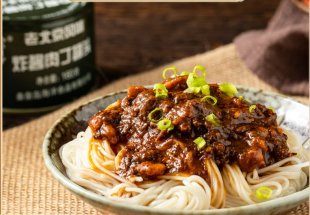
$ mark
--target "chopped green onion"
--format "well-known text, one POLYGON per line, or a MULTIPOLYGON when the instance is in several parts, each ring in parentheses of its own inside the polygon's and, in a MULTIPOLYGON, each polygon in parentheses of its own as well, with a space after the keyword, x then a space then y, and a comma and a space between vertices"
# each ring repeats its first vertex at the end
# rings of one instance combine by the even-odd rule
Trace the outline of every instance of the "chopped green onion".
POLYGON ((184 92, 185 93, 199 93, 201 89, 201 87, 191 87, 187 88, 184 92))
POLYGON ((209 95, 210 93, 210 86, 207 84, 201 87, 201 92, 206 95, 209 95))
POLYGON ((243 96, 240 95, 239 98, 241 100, 243 100, 243 96))
POLYGON ((167 79, 165 76, 166 71, 171 70, 173 70, 176 78, 177 74, 177 69, 174 67, 169 67, 171 68, 166 68, 163 72, 163 78, 166 79, 167 79))
POLYGON ((202 78, 193 73, 190 73, 186 82, 189 88, 190 87, 201 87, 208 84, 207 83, 204 79, 205 78, 202 78))
POLYGON ((209 115, 205 118, 210 122, 213 123, 215 126, 220 127, 220 124, 216 121, 218 121, 218 119, 213 113, 209 115))
POLYGON ((198 69, 203 72, 203 78, 204 80, 206 76, 206 72, 205 68, 199 65, 198 65, 194 67, 193 72, 196 76, 197 75, 195 70, 198 69))
POLYGON ((167 132, 168 132, 174 129, 174 127, 172 123, 170 127, 168 127, 167 132))
POLYGON ((161 108, 155 108, 153 111, 152 110, 148 116, 149 120, 153 122, 157 122, 162 118, 164 114, 161 108))
POLYGON ((230 97, 234 96, 235 93, 239 93, 238 92, 235 86, 235 85, 228 83, 224 83, 220 85, 219 84, 219 88, 230 97))
POLYGON ((187 83, 188 87, 191 87, 192 83, 194 82, 195 78, 199 77, 193 73, 190 73, 188 76, 186 83, 187 83))
POLYGON ((215 105, 217 103, 217 99, 215 97, 211 96, 204 96, 201 100, 201 101, 205 100, 207 103, 211 105, 215 105), (208 99, 209 97, 212 101, 213 100, 214 103, 211 103, 208 99))
POLYGON ((185 71, 184 71, 179 75, 181 76, 185 76, 191 74, 189 72, 185 71))
POLYGON ((269 107, 266 109, 270 109, 274 112, 272 113, 275 113, 275 111, 273 107, 269 107))
POLYGON ((154 87, 156 94, 155 96, 158 98, 164 98, 168 96, 168 91, 164 85, 159 83, 158 83, 154 85, 154 87))
POLYGON ((166 130, 167 128, 167 132, 168 132, 174 129, 174 127, 172 123, 171 124, 171 120, 167 119, 164 119, 158 122, 158 128, 161 130, 166 130))
POLYGON ((256 190, 255 194, 257 198, 262 200, 266 200, 271 196, 273 191, 270 188, 266 187, 260 187, 256 190))
POLYGON ((251 113, 252 109, 255 109, 256 107, 256 105, 251 105, 249 109, 249 113, 251 113))
MULTIPOLYGON (((188 89, 183 92, 187 93, 189 92, 194 93, 199 93, 200 91, 204 94, 209 95, 210 93, 210 87, 204 79, 205 79, 206 75, 206 69, 199 65, 196 65, 192 73, 184 72, 186 74, 188 74, 188 77, 186 82, 188 87, 188 89), (202 71, 203 73, 203 77, 198 76, 196 73, 196 69, 198 69, 202 71)), ((182 73, 181 75, 184 73, 182 71, 182 73)))
POLYGON ((206 141, 201 137, 197 137, 199 138, 196 138, 193 142, 197 144, 198 148, 201 149, 206 143, 206 141))

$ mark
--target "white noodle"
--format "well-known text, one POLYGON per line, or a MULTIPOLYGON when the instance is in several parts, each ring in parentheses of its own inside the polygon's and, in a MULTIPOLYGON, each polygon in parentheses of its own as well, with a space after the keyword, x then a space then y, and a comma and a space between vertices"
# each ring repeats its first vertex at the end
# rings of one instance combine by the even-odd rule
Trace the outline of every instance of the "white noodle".
POLYGON ((94 192, 112 199, 119 201, 156 208, 184 209, 185 210, 204 210, 218 208, 228 208, 258 203, 264 201, 259 199, 255 196, 255 192, 260 186, 268 187, 274 191, 268 201, 279 197, 288 195, 301 190, 306 186, 308 173, 309 161, 309 155, 307 150, 302 147, 301 142, 298 135, 293 132, 285 131, 289 138, 288 143, 290 152, 298 153, 297 155, 287 158, 279 162, 261 169, 248 173, 242 172, 236 164, 231 165, 225 164, 221 172, 212 159, 206 161, 206 165, 210 179, 210 187, 204 179, 196 175, 186 176, 182 175, 170 174, 162 175, 158 177, 158 181, 145 181, 140 177, 132 177, 128 180, 122 178, 115 173, 119 161, 107 141, 94 141, 89 127, 85 132, 80 132, 75 139, 64 145, 60 148, 59 153, 66 170, 68 177, 74 182, 94 192), (289 161, 290 165, 284 165, 288 163, 289 161))

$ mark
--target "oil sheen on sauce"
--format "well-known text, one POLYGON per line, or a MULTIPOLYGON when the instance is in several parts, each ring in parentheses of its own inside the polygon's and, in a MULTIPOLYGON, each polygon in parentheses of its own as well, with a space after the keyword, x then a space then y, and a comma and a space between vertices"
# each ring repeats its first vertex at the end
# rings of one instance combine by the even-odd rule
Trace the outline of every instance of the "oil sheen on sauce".
POLYGON ((116 172, 120 177, 140 176, 147 180, 154 179, 159 175, 171 173, 198 175, 209 181, 206 164, 207 159, 213 159, 220 169, 226 163, 239 165, 240 169, 247 172, 270 165, 290 156, 286 142, 288 138, 279 127, 276 122, 277 115, 271 110, 260 104, 256 104, 256 108, 249 112, 249 105, 236 96, 230 97, 220 90, 217 84, 210 84, 210 94, 217 99, 217 105, 212 105, 200 99, 205 95, 193 93, 185 93, 187 76, 183 76, 167 80, 163 83, 169 91, 167 98, 156 98, 153 89, 147 89, 143 87, 130 87, 125 97, 110 108, 98 112, 88 121, 95 139, 108 140, 116 154, 119 143, 125 146, 120 155, 120 164, 116 172), (170 119, 175 128, 169 132, 158 129, 157 123, 149 120, 148 114, 156 108, 161 108, 164 114, 163 119, 170 119), (217 126, 206 120, 206 116, 213 113, 217 117, 221 126, 217 126), (201 149, 192 140, 201 137, 207 142, 201 149))

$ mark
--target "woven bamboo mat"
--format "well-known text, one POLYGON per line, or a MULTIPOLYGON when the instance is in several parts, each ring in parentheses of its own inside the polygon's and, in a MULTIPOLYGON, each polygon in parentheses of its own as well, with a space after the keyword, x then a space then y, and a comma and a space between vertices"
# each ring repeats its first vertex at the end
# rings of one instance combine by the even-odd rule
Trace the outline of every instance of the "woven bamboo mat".
MULTIPOLYGON (((225 82, 264 89, 271 91, 276 91, 273 87, 263 82, 249 71, 242 62, 237 53, 233 44, 231 44, 212 51, 178 61, 144 73, 128 77, 110 84, 54 112, 23 125, 8 130, 3 133, 3 177, 2 214, 98 214, 98 212, 90 206, 78 199, 68 191, 54 179, 45 166, 42 156, 42 144, 45 135, 54 122, 64 114, 79 105, 89 100, 99 96, 135 85, 145 85, 152 84, 156 82, 162 82, 162 73, 163 69, 171 66, 176 66, 180 72, 185 70, 191 71, 195 65, 199 64, 205 67, 207 71, 207 81, 211 83, 214 82, 225 82)), ((309 214, 309 202, 305 202, 293 210, 284 214, 296 215, 309 214)), ((309 99, 305 97, 294 97, 304 102, 308 103, 309 99)))

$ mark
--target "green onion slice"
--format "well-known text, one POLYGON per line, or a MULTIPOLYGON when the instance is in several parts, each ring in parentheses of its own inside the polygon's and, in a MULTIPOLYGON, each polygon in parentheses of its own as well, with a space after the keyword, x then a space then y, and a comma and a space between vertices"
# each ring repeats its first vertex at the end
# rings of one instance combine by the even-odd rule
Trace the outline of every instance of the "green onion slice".
POLYGON ((148 116, 149 120, 153 122, 158 122, 162 118, 164 114, 161 108, 155 108, 153 111, 152 110, 148 116))
POLYGON ((201 137, 197 137, 199 138, 196 138, 193 142, 197 144, 198 148, 201 149, 206 143, 206 141, 201 137))
POLYGON ((174 129, 174 127, 172 123, 171 124, 171 120, 167 119, 164 119, 158 122, 158 128, 161 130, 166 130, 167 128, 167 132, 168 132, 174 129))
POLYGON ((184 92, 185 93, 199 93, 201 89, 201 87, 191 87, 187 88, 184 92))
POLYGON ((260 187, 256 190, 255 194, 257 198, 263 200, 267 200, 272 194, 272 190, 270 188, 266 187, 260 187))
POLYGON ((207 84, 201 87, 201 92, 206 95, 209 95, 210 93, 210 86, 207 84))
POLYGON ((210 122, 213 123, 215 126, 220 127, 220 124, 216 121, 219 121, 217 117, 216 117, 213 113, 209 115, 205 118, 210 122))
POLYGON ((184 71, 179 75, 181 76, 185 76, 191 74, 189 72, 185 71, 184 71))
POLYGON ((270 109, 274 112, 272 113, 275 113, 275 111, 273 107, 269 107, 266 109, 270 109))
POLYGON ((174 127, 172 123, 170 127, 168 127, 167 132, 168 132, 174 129, 174 127))
POLYGON ((249 113, 251 113, 252 109, 255 109, 256 107, 256 105, 251 105, 249 109, 249 113))
POLYGON ((163 78, 166 79, 167 79, 165 76, 166 71, 171 70, 173 70, 176 78, 177 74, 177 69, 174 67, 169 67, 171 68, 166 68, 163 72, 163 78))
POLYGON ((219 84, 219 88, 230 97, 234 96, 235 93, 238 93, 237 88, 236 89, 235 85, 228 83, 224 83, 220 85, 219 84))
POLYGON ((168 91, 164 85, 159 83, 158 83, 154 85, 154 87, 156 94, 155 96, 158 98, 164 98, 168 96, 168 91))
POLYGON ((204 79, 205 78, 202 78, 193 73, 190 73, 186 82, 189 88, 190 87, 201 87, 208 84, 207 83, 204 79))
POLYGON ((190 73, 188 76, 186 83, 187 83, 188 87, 191 87, 193 82, 194 82, 195 78, 197 78, 197 75, 193 74, 195 73, 190 73))
POLYGON ((243 96, 240 95, 239 98, 241 100, 243 100, 243 96))
POLYGON ((206 76, 206 72, 205 68, 199 65, 195 66, 192 73, 184 72, 183 71, 181 75, 184 73, 184 74, 188 74, 188 77, 186 82, 188 87, 188 89, 183 92, 188 93, 198 93, 202 92, 203 94, 208 95, 210 94, 210 87, 205 80, 204 80, 206 76), (197 68, 203 72, 203 77, 198 76, 196 73, 197 68))
POLYGON ((205 100, 208 104, 213 105, 215 105, 217 103, 217 99, 215 97, 211 96, 207 95, 209 96, 204 96, 201 100, 201 101, 205 100), (214 101, 213 102, 212 104, 208 99, 209 98, 214 101))
POLYGON ((206 69, 203 67, 199 65, 196 65, 193 70, 193 72, 196 76, 197 74, 196 73, 196 69, 198 69, 203 72, 203 79, 205 79, 206 75, 206 69))

